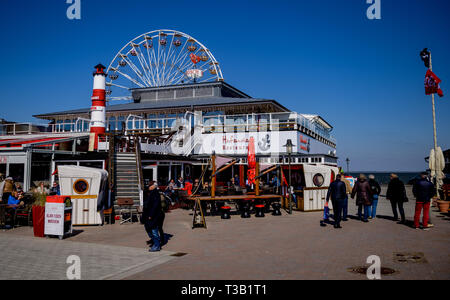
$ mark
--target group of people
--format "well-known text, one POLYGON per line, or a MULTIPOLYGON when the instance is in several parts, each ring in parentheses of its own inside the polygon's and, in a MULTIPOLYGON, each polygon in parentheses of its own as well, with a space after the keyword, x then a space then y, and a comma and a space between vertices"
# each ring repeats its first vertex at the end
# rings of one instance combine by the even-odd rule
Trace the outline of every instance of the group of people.
POLYGON ((15 209, 24 206, 24 192, 20 184, 14 182, 13 177, 7 177, 5 178, 3 174, 0 174, 0 203, 5 204, 15 209))
MULTIPOLYGON (((349 181, 339 173, 334 181, 330 185, 326 198, 327 204, 331 198, 333 208, 334 228, 341 228, 341 221, 347 221, 348 201, 349 197, 355 199, 358 210, 358 219, 366 223, 370 219, 376 218, 376 212, 381 188, 374 175, 370 175, 368 181, 364 174, 360 174, 352 189, 349 181)), ((429 215, 430 201, 434 194, 434 185, 428 180, 427 173, 423 172, 420 179, 413 185, 413 194, 416 198, 416 206, 414 218, 414 228, 418 229, 420 224, 420 216, 423 209, 423 229, 428 230, 432 225, 429 224, 429 215)), ((393 213, 394 220, 401 224, 406 224, 406 219, 403 204, 408 201, 407 195, 404 183, 400 180, 396 174, 391 174, 386 194, 386 199, 390 201, 393 213)))
MULTIPOLYGON (((5 204, 15 209, 19 207, 23 207, 25 204, 24 200, 25 198, 25 193, 20 183, 15 182, 13 178, 9 176, 5 178, 4 174, 0 174, 0 204, 5 204)), ((60 188, 58 182, 54 181, 52 188, 47 188, 43 182, 40 183, 39 186, 32 188, 30 191, 34 193, 38 193, 46 195, 60 195, 60 188)))
POLYGON ((184 178, 180 176, 176 181, 173 179, 170 180, 164 192, 165 196, 169 198, 172 205, 179 203, 179 191, 186 191, 187 195, 191 195, 192 194, 193 186, 190 180, 189 179, 185 180, 184 179, 184 178))

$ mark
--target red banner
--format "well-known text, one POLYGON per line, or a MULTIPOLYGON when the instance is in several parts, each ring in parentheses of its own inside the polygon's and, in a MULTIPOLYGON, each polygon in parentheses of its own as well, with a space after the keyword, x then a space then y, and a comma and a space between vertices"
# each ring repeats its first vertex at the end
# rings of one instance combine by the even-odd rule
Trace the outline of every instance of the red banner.
POLYGON ((428 70, 425 77, 425 94, 428 95, 436 93, 441 97, 443 97, 443 92, 440 88, 439 84, 441 81, 432 71, 428 69, 428 70))

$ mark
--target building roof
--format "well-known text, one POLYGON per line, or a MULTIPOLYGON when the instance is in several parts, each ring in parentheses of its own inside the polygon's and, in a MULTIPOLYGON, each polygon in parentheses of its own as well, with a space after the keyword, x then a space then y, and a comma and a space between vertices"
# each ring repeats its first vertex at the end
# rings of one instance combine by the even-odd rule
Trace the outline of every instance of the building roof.
MULTIPOLYGON (((239 106, 243 105, 266 104, 270 105, 274 111, 282 112, 289 110, 274 100, 249 98, 214 97, 202 97, 200 98, 190 98, 169 100, 144 101, 137 103, 132 103, 112 105, 106 107, 106 112, 118 112, 122 111, 127 112, 142 112, 143 110, 166 111, 171 109, 175 109, 179 110, 184 109, 191 109, 195 108, 202 109, 208 108, 217 110, 221 107, 239 106)), ((91 108, 83 108, 72 110, 49 113, 34 115, 37 118, 48 119, 52 117, 65 115, 88 114, 91 108)))

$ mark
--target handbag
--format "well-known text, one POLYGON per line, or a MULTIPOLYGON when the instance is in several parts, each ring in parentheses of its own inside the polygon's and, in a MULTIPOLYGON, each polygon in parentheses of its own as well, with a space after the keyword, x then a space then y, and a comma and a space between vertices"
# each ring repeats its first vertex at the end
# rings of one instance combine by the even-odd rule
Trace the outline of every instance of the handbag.
POLYGON ((329 211, 328 202, 325 202, 324 209, 323 219, 326 220, 330 219, 329 218, 329 211))

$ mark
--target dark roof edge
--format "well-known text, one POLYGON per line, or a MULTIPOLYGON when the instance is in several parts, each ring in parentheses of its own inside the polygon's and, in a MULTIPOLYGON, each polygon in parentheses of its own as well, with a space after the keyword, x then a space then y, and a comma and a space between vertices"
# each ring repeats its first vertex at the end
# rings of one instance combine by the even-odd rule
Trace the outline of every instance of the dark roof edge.
MULTIPOLYGON (((82 109, 74 110, 58 112, 49 113, 43 114, 33 115, 33 117, 38 118, 44 118, 53 116, 58 115, 65 115, 78 114, 89 113, 90 108, 84 108, 82 109)), ((245 105, 255 103, 265 103, 269 102, 277 106, 281 109, 287 112, 291 112, 291 111, 276 101, 268 99, 257 99, 239 103, 233 103, 233 105, 245 105)), ((189 105, 176 107, 176 108, 191 107, 204 107, 211 106, 211 104, 202 104, 198 105, 189 105)), ((136 109, 124 109, 124 111, 138 111, 143 109, 141 107, 136 109)), ((219 106, 230 105, 229 103, 218 103, 213 106, 219 106)), ((160 107, 153 110, 158 110, 170 108, 171 107, 160 107)), ((108 106, 106 111, 108 114, 108 106)), ((252 97, 247 99, 253 99, 252 97)), ((116 105, 122 105, 121 103, 116 105)))
POLYGON ((129 90, 132 91, 155 91, 169 89, 175 89, 188 87, 203 86, 218 86, 222 85, 235 92, 239 94, 240 94, 246 98, 252 98, 252 97, 238 89, 232 86, 224 81, 215 81, 215 82, 193 83, 174 85, 173 85, 157 87, 135 88, 129 90))

